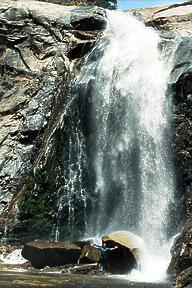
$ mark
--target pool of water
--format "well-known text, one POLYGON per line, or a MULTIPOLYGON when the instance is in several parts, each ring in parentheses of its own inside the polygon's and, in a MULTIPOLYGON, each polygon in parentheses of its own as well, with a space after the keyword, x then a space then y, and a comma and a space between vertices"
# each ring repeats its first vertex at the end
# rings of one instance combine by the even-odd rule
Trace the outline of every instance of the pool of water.
POLYGON ((99 276, 91 275, 80 275, 56 273, 37 273, 6 271, 0 271, 0 288, 28 288, 26 287, 35 288, 41 287, 50 288, 167 288, 171 287, 171 283, 149 283, 135 282, 131 282, 125 279, 121 279, 120 277, 116 278, 108 276, 103 275, 99 276))

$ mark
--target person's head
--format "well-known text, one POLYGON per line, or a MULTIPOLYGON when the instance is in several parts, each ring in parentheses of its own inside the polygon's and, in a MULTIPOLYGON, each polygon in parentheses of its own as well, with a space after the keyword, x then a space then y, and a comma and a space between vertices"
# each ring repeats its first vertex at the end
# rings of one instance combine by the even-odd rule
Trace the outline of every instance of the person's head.
POLYGON ((106 243, 104 241, 102 244, 103 249, 104 248, 106 248, 106 243))

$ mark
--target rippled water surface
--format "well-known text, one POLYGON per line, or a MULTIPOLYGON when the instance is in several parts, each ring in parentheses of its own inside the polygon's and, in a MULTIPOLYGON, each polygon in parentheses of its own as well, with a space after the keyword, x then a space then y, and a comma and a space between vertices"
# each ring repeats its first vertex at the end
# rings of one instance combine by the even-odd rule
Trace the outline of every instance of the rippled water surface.
POLYGON ((128 287, 137 288, 167 288, 172 286, 168 283, 138 283, 130 282, 124 279, 115 278, 111 278, 108 276, 103 276, 81 275, 72 275, 56 274, 52 273, 48 274, 42 273, 30 273, 7 271, 0 271, 0 288, 6 288, 10 287, 19 288, 33 287, 60 288, 89 288, 121 288, 130 288, 128 287))

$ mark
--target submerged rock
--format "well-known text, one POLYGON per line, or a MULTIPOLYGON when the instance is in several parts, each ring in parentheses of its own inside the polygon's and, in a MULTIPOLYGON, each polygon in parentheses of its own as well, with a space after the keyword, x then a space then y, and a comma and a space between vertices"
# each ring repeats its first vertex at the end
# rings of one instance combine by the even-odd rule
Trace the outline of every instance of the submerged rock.
POLYGON ((33 242, 32 242, 25 245, 24 246, 22 250, 22 256, 26 259, 31 262, 31 265, 35 268, 41 269, 47 266, 53 267, 56 266, 61 266, 67 264, 75 264, 77 263, 81 253, 81 248, 76 244, 64 242, 62 243, 63 242, 56 243, 58 242, 44 241, 38 240, 33 242))
POLYGON ((92 264, 82 264, 84 265, 79 264, 72 267, 64 268, 62 271, 62 273, 69 274, 67 273, 78 274, 98 274, 99 270, 98 272, 98 264, 94 264, 96 263, 92 264))

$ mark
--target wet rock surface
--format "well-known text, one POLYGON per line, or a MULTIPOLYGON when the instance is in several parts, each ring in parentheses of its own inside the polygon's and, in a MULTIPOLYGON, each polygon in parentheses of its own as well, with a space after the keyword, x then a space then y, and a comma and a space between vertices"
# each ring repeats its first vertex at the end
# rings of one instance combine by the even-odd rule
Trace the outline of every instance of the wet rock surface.
MULTIPOLYGON (((192 39, 188 32, 188 35, 183 36, 183 34, 177 35, 178 46, 175 52, 174 65, 172 70, 170 79, 172 88, 173 102, 173 132, 174 130, 173 139, 174 162, 176 179, 176 185, 175 206, 172 213, 175 214, 175 219, 172 225, 176 227, 175 233, 180 232, 175 239, 174 244, 171 250, 172 259, 168 269, 168 273, 174 276, 177 276, 192 265, 192 251, 191 247, 192 235, 192 224, 191 220, 192 210, 192 189, 191 191, 192 183, 192 137, 191 139, 192 131, 192 115, 191 111, 192 105, 191 97, 192 93, 192 69, 191 71, 192 59, 191 55, 192 39)), ((180 284, 182 277, 178 276, 179 282, 180 284)), ((188 277, 186 272, 183 272, 186 277, 188 277)), ((188 287, 186 286, 175 286, 178 287, 188 287)))
MULTIPOLYGON (((63 123, 64 104, 70 100, 69 90, 71 81, 77 70, 76 68, 82 58, 94 45, 100 34, 105 27, 106 23, 104 10, 97 8, 66 7, 54 4, 35 1, 18 1, 0 0, 0 7, 0 94, 0 127, 1 131, 0 140, 0 196, 1 232, 4 232, 5 223, 18 223, 17 231, 24 231, 28 234, 26 228, 30 223, 31 230, 35 231, 36 227, 41 226, 40 230, 50 231, 46 223, 52 224, 54 216, 55 200, 57 196, 59 181, 58 170, 60 170, 59 157, 54 151, 53 145, 61 139, 58 131, 62 131, 63 123), (25 199, 26 207, 19 203, 24 191, 28 195, 25 199), (19 205, 22 206, 22 215, 17 214, 20 209, 19 205), (45 205, 48 199, 50 205, 46 209, 45 205), (27 223, 23 228, 21 222, 27 223), (35 205, 39 206, 35 212, 35 205), (48 157, 51 157, 47 165, 48 157), (44 189, 44 195, 41 194, 44 189), (47 176, 51 173, 51 177, 47 176), (34 219, 30 220, 34 215, 34 219)), ((34 238, 38 236, 36 230, 34 238)))
POLYGON ((184 230, 179 237, 178 235, 171 250, 172 255, 172 259, 167 271, 168 274, 174 276, 174 277, 178 275, 188 268, 192 266, 192 262, 191 245, 190 246, 191 238, 191 228, 188 228, 187 230, 186 226, 184 230))
POLYGON ((189 269, 184 270, 177 278, 175 282, 175 287, 178 288, 190 288, 192 285, 192 268, 187 268, 189 269))

